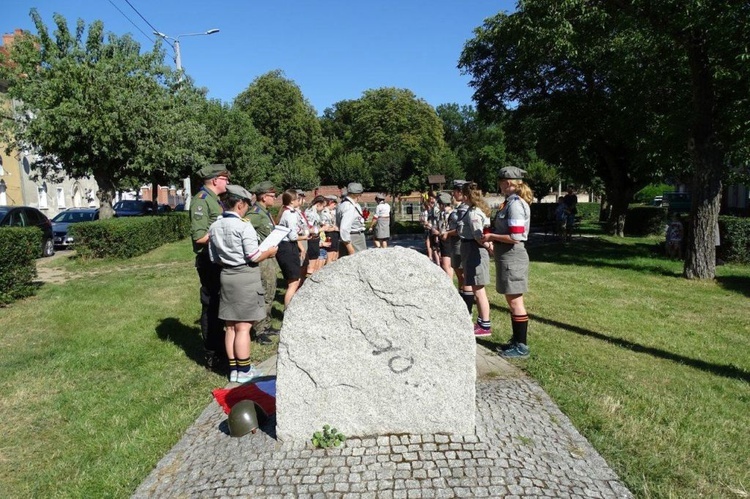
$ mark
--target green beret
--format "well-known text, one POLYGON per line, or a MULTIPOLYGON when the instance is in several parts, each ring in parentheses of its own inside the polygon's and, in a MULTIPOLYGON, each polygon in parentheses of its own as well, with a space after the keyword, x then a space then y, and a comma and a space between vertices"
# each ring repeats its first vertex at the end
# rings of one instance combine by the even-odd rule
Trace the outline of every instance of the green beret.
POLYGON ((258 196, 268 193, 275 193, 276 191, 275 187, 273 183, 269 181, 264 181, 257 184, 252 187, 252 191, 258 196))
POLYGON ((229 177, 229 173, 225 164, 212 164, 203 167, 196 173, 201 179, 206 180, 214 178, 218 176, 225 176, 229 177))

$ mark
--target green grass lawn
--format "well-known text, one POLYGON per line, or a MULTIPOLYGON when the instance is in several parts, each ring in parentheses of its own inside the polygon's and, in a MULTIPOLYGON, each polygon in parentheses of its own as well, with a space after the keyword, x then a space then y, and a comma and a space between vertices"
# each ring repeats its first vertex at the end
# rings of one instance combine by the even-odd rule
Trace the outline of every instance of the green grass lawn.
MULTIPOLYGON (((750 480, 750 317, 750 266, 719 266, 717 282, 698 282, 681 279, 682 263, 665 259, 654 252, 656 239, 578 238, 567 245, 557 243, 531 249, 531 289, 526 299, 531 318, 530 333, 531 359, 517 363, 538 381, 639 497, 747 497, 750 480)), ((0 497, 128 497, 211 400, 210 390, 225 383, 223 376, 202 369, 197 277, 188 243, 179 241, 128 261, 83 262, 63 259, 52 262, 75 276, 65 283, 43 285, 35 296, 0 310, 0 371, 2 438, 0 445, 0 497)), ((490 291, 494 335, 487 344, 508 339, 511 325, 504 299, 490 291)), ((257 362, 274 352, 274 347, 253 346, 253 359, 257 362)))
MULTIPOLYGON (((750 267, 725 265, 717 268, 717 282, 698 282, 681 279, 682 263, 663 258, 654 252, 658 239, 630 238, 625 240, 585 238, 566 245, 558 243, 531 249, 530 291, 525 299, 531 319, 529 341, 533 356, 519 364, 537 380, 620 475, 631 490, 640 497, 747 497, 750 477, 750 267)), ((504 341, 511 335, 507 307, 493 289, 491 295, 494 342, 504 341)))

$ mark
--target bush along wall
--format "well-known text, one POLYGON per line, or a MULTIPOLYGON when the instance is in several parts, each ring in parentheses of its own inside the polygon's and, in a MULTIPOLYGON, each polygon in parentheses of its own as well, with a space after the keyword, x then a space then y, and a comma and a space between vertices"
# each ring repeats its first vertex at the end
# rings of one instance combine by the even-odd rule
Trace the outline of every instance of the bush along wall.
POLYGON ((188 213, 179 212, 153 216, 117 218, 82 224, 76 224, 70 228, 75 240, 77 253, 80 258, 131 258, 148 252, 164 244, 182 239, 188 236, 190 232, 190 222, 188 213))
POLYGON ((0 260, 0 305, 6 305, 18 299, 33 295, 36 288, 32 282, 37 274, 35 260, 38 256, 43 234, 40 229, 16 228, 1 228, 0 233, 0 252, 3 256, 0 260))
MULTIPOLYGON (((548 221, 554 220, 557 203, 532 203, 531 208, 531 225, 539 227, 548 221)), ((585 220, 597 221, 599 219, 600 203, 583 203, 579 202, 577 205, 577 216, 585 220)))
POLYGON ((730 216, 721 216, 719 219, 720 245, 718 249, 719 257, 726 262, 741 263, 750 263, 750 219, 730 216))
POLYGON ((667 224, 666 211, 663 207, 641 206, 632 206, 627 209, 624 231, 626 236, 663 235, 667 224))

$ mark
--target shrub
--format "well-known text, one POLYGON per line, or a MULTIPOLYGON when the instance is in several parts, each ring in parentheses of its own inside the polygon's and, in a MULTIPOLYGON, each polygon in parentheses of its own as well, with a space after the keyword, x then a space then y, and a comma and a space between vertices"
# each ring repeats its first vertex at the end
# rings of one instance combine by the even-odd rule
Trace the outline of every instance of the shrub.
POLYGON ((674 190, 674 187, 661 183, 663 184, 651 184, 638 191, 634 196, 634 201, 638 203, 642 203, 647 205, 651 204, 656 196, 662 196, 666 193, 674 190))
POLYGON ((0 305, 5 305, 21 298, 31 296, 34 292, 33 279, 37 276, 35 261, 38 255, 43 235, 40 229, 31 230, 27 228, 1 228, 0 233, 0 252, 3 256, 0 260, 0 305))
POLYGON ((424 233, 424 229, 422 225, 417 221, 396 221, 391 227, 391 234, 420 234, 424 233))
MULTIPOLYGON (((557 203, 532 203, 531 208, 531 226, 542 226, 546 221, 554 220, 557 203)), ((579 202, 577 205, 577 216, 584 220, 593 220, 595 221, 599 219, 600 203, 583 203, 579 202)))
POLYGON ((662 207, 642 206, 632 206, 627 209, 624 229, 625 235, 632 236, 643 236, 655 234, 663 234, 667 223, 666 212, 662 207))
POLYGON ((70 228, 76 242, 76 249, 79 256, 83 258, 129 258, 143 254, 169 242, 177 241, 188 236, 190 231, 190 225, 189 214, 182 212, 178 212, 154 216, 118 218, 82 224, 76 224, 70 228))
POLYGON ((750 219, 730 216, 720 216, 719 221, 720 241, 719 254, 720 258, 728 262, 743 263, 750 263, 750 219))

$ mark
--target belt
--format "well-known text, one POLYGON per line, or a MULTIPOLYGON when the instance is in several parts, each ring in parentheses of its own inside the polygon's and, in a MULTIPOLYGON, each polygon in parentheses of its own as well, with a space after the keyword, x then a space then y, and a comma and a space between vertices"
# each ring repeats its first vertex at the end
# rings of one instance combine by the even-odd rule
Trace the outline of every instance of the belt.
POLYGON ((244 264, 234 265, 229 265, 221 263, 219 265, 223 268, 232 269, 244 267, 248 266, 249 267, 257 267, 259 263, 252 262, 248 262, 244 264))
POLYGON ((461 237, 460 240, 463 241, 467 241, 476 242, 476 240, 472 238, 465 238, 461 237))
POLYGON ((350 231, 350 234, 361 234, 365 231, 350 231))

